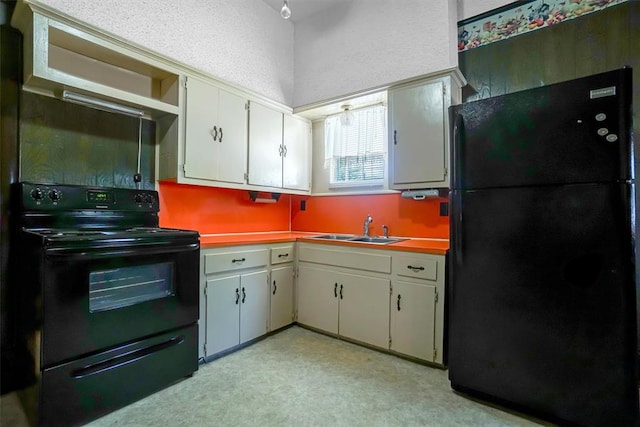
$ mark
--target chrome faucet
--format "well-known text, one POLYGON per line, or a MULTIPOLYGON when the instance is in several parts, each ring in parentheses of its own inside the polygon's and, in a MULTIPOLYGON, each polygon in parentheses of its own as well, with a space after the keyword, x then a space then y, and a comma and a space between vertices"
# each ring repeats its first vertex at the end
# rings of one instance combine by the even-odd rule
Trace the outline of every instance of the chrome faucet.
POLYGON ((373 223, 373 219, 370 214, 365 218, 363 232, 364 236, 369 236, 369 225, 372 221, 373 223))
POLYGON ((389 230, 387 225, 384 225, 382 226, 383 230, 383 235, 386 239, 387 238, 389 237, 388 232, 389 234, 389 230))

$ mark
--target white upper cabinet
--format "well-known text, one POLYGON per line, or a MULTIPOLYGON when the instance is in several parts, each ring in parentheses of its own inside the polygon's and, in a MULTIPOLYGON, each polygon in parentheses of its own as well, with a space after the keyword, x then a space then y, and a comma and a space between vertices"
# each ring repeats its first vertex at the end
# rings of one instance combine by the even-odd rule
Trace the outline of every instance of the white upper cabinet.
POLYGON ((304 119, 294 116, 284 115, 283 138, 284 151, 283 160, 283 188, 308 191, 310 189, 311 181, 311 123, 304 119))
POLYGON ((282 187, 283 126, 283 113, 256 102, 250 102, 249 139, 249 175, 248 184, 278 188, 282 187))
POLYGON ((247 114, 246 109, 247 99, 218 88, 210 84, 194 78, 188 78, 186 87, 185 152, 184 175, 189 178, 210 180, 241 184, 245 182, 247 146, 247 114))
POLYGON ((450 180, 450 165, 449 152, 450 148, 448 110, 449 106, 461 102, 461 88, 465 79, 456 70, 447 75, 393 88, 388 91, 389 167, 390 187, 398 190, 428 188, 448 188, 450 180))
POLYGON ((147 115, 156 116, 168 113, 178 115, 180 110, 179 102, 180 96, 179 73, 173 66, 156 58, 150 53, 129 45, 113 37, 77 23, 65 23, 66 19, 55 16, 46 16, 31 9, 33 5, 18 1, 11 24, 22 31, 24 39, 24 85, 26 89, 47 95, 60 97, 63 90, 72 91, 144 109, 147 115))
POLYGON ((302 192, 308 192, 310 188, 311 138, 311 125, 307 120, 286 114, 256 102, 251 102, 249 112, 249 147, 248 184, 257 186, 268 187, 272 190, 298 190, 302 192))

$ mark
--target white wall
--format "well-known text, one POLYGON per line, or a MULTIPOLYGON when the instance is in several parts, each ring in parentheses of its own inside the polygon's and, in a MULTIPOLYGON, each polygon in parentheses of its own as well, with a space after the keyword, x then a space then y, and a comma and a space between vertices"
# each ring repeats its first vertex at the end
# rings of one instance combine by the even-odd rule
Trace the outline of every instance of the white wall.
POLYGON ((457 65, 457 0, 353 0, 335 6, 296 23, 294 41, 294 108, 377 87, 440 70, 457 65))
POLYGON ((464 20, 484 13, 514 2, 510 0, 458 0, 458 20, 464 20))
POLYGON ((278 13, 262 1, 255 0, 39 0, 39 2, 52 7, 70 16, 161 54, 205 72, 234 85, 239 86, 290 106, 293 101, 293 23, 282 19, 278 13))

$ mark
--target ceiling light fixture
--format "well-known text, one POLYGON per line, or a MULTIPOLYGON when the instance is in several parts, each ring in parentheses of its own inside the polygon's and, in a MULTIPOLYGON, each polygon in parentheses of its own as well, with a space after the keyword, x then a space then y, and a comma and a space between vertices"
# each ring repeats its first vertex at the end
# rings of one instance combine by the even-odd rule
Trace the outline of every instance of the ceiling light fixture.
POLYGON ((353 124, 354 120, 354 114, 351 110, 352 106, 349 104, 345 104, 340 107, 343 111, 340 115, 340 121, 343 126, 349 126, 353 124))
POLYGON ((286 0, 284 0, 284 3, 280 13, 282 18, 285 19, 285 20, 290 18, 291 16, 291 11, 289 7, 288 6, 288 1, 286 0))

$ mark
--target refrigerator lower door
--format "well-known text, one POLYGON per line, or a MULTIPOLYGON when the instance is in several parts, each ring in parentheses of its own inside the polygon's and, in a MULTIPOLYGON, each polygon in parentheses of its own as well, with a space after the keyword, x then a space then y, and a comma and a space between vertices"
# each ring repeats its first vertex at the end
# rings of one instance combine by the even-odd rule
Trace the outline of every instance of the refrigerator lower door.
POLYGON ((509 188, 462 192, 457 190, 452 193, 451 243, 449 288, 449 378, 454 389, 478 395, 562 423, 596 426, 613 425, 636 425, 638 417, 638 390, 636 382, 636 321, 630 205, 631 186, 627 184, 583 184, 552 187, 509 188))

